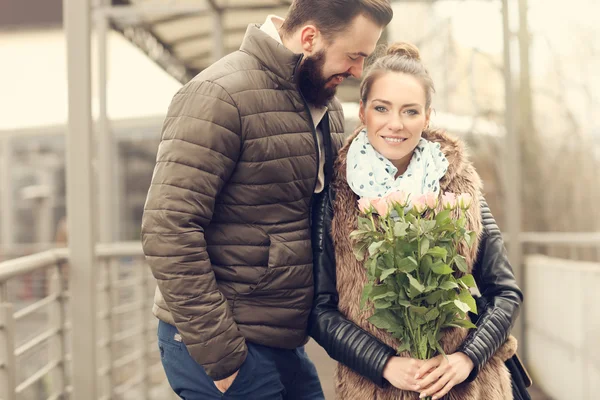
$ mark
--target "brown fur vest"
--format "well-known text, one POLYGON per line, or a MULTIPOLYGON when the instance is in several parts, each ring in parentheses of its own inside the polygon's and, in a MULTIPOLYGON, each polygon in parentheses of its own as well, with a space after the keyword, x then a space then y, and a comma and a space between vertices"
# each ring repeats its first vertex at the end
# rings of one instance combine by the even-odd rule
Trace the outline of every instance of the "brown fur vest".
MULTIPOLYGON (((336 165, 332 185, 336 195, 333 205, 334 213, 332 224, 332 235, 336 257, 337 288, 339 295, 339 310, 349 319, 390 346, 396 348, 399 343, 386 332, 376 328, 367 321, 372 312, 361 312, 359 305, 362 289, 366 283, 366 273, 362 262, 357 261, 353 254, 350 233, 356 229, 358 211, 357 204, 358 197, 349 187, 346 178, 346 161, 349 144, 354 135, 340 151, 336 165)), ((482 227, 479 201, 481 189, 481 180, 469 160, 460 141, 441 131, 426 131, 422 136, 428 140, 439 143, 449 163, 448 171, 440 183, 441 192, 470 193, 474 200, 471 207, 467 212, 468 229, 479 233, 477 240, 471 251, 465 246, 458 251, 465 257, 471 270, 475 261, 482 227)), ((508 400, 513 398, 509 374, 503 362, 516 351, 516 344, 512 338, 481 369, 476 379, 471 383, 464 383, 455 387, 445 398, 453 400, 508 400)), ((336 398, 347 400, 418 400, 418 393, 399 390, 391 386, 383 389, 339 363, 336 372, 336 398)), ((445 331, 442 340, 442 346, 447 354, 453 353, 467 336, 469 330, 462 328, 450 328, 445 331)), ((406 352, 401 356, 409 356, 406 352)))

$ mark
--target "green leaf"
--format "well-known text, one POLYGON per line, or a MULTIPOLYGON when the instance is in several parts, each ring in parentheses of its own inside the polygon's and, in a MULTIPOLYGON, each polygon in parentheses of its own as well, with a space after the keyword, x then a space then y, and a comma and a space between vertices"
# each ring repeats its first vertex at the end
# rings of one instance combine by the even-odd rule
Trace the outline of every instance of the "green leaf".
POLYGON ((407 228, 409 227, 409 224, 405 222, 396 221, 393 228, 394 230, 394 236, 397 237, 402 237, 406 236, 407 232, 407 228))
POLYGON ((389 314, 391 313, 387 310, 376 310, 372 316, 367 319, 371 324, 380 329, 391 329, 390 319, 389 314))
POLYGON ((358 228, 361 230, 370 231, 373 229, 371 221, 369 218, 367 218, 359 216, 357 220, 358 222, 358 228))
POLYGON ((398 300, 397 302, 400 306, 409 307, 413 304, 410 303, 410 301, 406 300, 398 300))
POLYGON ((439 354, 445 355, 443 356, 446 357, 446 354, 440 344, 439 342, 440 341, 436 342, 436 347, 435 347, 439 354))
POLYGON ((436 221, 434 220, 423 220, 421 221, 422 225, 422 229, 423 233, 428 233, 432 231, 435 227, 436 225, 436 221))
POLYGON ((382 271, 380 278, 381 281, 385 280, 386 278, 395 272, 396 272, 396 269, 394 268, 390 268, 392 269, 387 269, 382 271))
POLYGON ((437 340, 433 331, 429 331, 427 335, 429 346, 430 348, 435 349, 438 341, 437 340))
POLYGON ((353 245, 353 252, 358 261, 363 261, 364 259, 366 250, 368 246, 368 242, 364 241, 365 242, 359 242, 353 245))
POLYGON ((377 309, 386 309, 392 306, 392 304, 390 301, 381 299, 383 300, 374 300, 374 307, 377 309))
POLYGON ((428 239, 426 238, 425 238, 421 240, 420 245, 420 257, 421 257, 426 254, 429 249, 430 243, 428 239))
POLYGON ((473 275, 469 274, 467 274, 460 278, 459 281, 465 284, 468 288, 472 288, 476 287, 476 283, 474 278, 473 275))
POLYGON ((446 249, 438 246, 436 246, 428 250, 427 254, 431 255, 432 257, 439 258, 445 261, 448 253, 446 249))
POLYGON ((409 241, 405 239, 406 240, 396 240, 395 242, 395 246, 396 258, 402 258, 407 255, 411 255, 416 249, 416 241, 413 243, 409 241))
POLYGON ((409 311, 419 315, 425 315, 428 311, 429 310, 425 307, 421 306, 410 306, 409 309, 409 311))
POLYGON ((438 309, 436 308, 432 308, 432 309, 428 311, 425 315, 425 320, 428 322, 430 322, 434 320, 440 316, 440 313, 438 309))
POLYGON ((428 295, 426 298, 427 303, 431 305, 434 304, 440 300, 442 296, 443 292, 444 291, 437 290, 428 295))
POLYGON ((363 289, 360 302, 360 308, 364 310, 367 301, 373 289, 373 283, 367 283, 363 289))
POLYGON ((394 300, 397 296, 397 294, 392 291, 386 291, 385 293, 379 294, 376 295, 371 297, 373 301, 377 300, 380 300, 385 299, 394 300))
POLYGON ((453 273, 454 272, 448 265, 441 262, 437 263, 435 263, 431 268, 431 269, 435 274, 442 275, 448 275, 453 273))
POLYGON ((378 253, 379 248, 383 245, 384 241, 380 241, 376 242, 373 242, 368 248, 369 253, 372 257, 377 251, 378 253))
POLYGON ((433 287, 438 288, 439 286, 439 282, 440 276, 439 276, 432 273, 428 276, 426 283, 428 287, 433 287))
POLYGON ((402 341, 400 345, 398 346, 397 350, 397 354, 410 350, 410 343, 407 341, 402 341))
POLYGON ((349 237, 352 238, 365 235, 370 233, 370 231, 364 230, 354 230, 350 235, 349 237))
POLYGON ((449 301, 445 301, 439 304, 438 307, 444 307, 451 304, 454 306, 454 300, 447 300, 449 301))
POLYGON ((466 231, 464 238, 467 243, 468 247, 471 248, 475 242, 477 236, 476 232, 472 231, 468 231, 467 233, 466 231))
POLYGON ((470 306, 466 303, 458 299, 454 300, 454 303, 459 310, 465 313, 469 311, 470 311, 470 306))
POLYGON ((427 285, 423 293, 429 293, 435 291, 438 287, 437 283, 433 285, 427 285))
POLYGON ((418 264, 416 260, 411 256, 402 259, 398 262, 397 263, 396 267, 401 271, 407 273, 414 271, 418 266, 418 264))
POLYGON ((442 211, 436 215, 435 219, 437 223, 438 226, 442 226, 446 224, 450 219, 450 211, 448 210, 444 210, 442 211))
POLYGON ((409 278, 410 286, 413 288, 419 293, 422 293, 425 289, 425 287, 416 279, 411 275, 409 274, 407 274, 408 280, 409 278))
POLYGON ((387 269, 394 268, 394 258, 393 253, 389 252, 387 252, 382 255, 382 257, 383 263, 386 268, 387 269))
POLYGON ((391 292, 386 284, 380 284, 378 285, 374 285, 371 291, 370 296, 372 298, 391 292))
POLYGON ((374 278, 375 276, 375 272, 377 269, 377 258, 369 258, 365 264, 365 268, 367 268, 367 274, 370 276, 368 277, 374 278))
POLYGON ((465 289, 460 292, 459 296, 459 300, 469 306, 469 310, 473 313, 477 314, 477 309, 476 302, 470 293, 469 290, 465 289))
POLYGON ((433 260, 431 256, 427 255, 425 255, 421 260, 420 271, 424 274, 428 274, 431 269, 431 267, 433 264, 433 260))
POLYGON ((461 328, 476 329, 477 327, 470 321, 466 319, 460 319, 451 322, 444 325, 444 327, 456 327, 461 328))
POLYGON ((459 270, 465 273, 467 273, 468 269, 465 257, 461 256, 462 255, 458 255, 454 257, 453 260, 459 270))
POLYGON ((449 290, 454 289, 459 287, 459 285, 455 282, 448 280, 446 281, 445 281, 440 284, 440 288, 445 290, 449 290))

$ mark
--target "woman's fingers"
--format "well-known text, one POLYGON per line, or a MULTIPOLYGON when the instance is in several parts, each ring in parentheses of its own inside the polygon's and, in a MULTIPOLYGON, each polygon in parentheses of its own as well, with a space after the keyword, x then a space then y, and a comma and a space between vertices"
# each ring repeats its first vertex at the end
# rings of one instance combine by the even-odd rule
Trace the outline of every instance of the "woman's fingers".
POLYGON ((435 399, 439 398, 438 393, 442 391, 446 386, 450 385, 450 389, 453 385, 450 384, 453 378, 453 374, 448 373, 442 375, 433 385, 425 390, 421 391, 419 398, 423 398, 429 396, 437 396, 433 398, 435 399))
POLYGON ((433 393, 432 399, 435 400, 440 399, 448 393, 457 383, 454 379, 451 379, 441 390, 434 394, 433 393))
MULTIPOLYGON (((439 379, 445 372, 447 368, 448 363, 443 356, 439 356, 432 359, 431 358, 433 369, 428 369, 424 376, 418 380, 419 389, 422 390, 427 388, 439 379)), ((425 370, 425 365, 421 368, 425 370)), ((422 376, 419 372, 417 376, 422 376)))
POLYGON ((428 360, 422 364, 422 365, 415 376, 415 379, 419 379, 423 377, 430 371, 439 366, 443 359, 439 356, 437 356, 433 358, 428 360))

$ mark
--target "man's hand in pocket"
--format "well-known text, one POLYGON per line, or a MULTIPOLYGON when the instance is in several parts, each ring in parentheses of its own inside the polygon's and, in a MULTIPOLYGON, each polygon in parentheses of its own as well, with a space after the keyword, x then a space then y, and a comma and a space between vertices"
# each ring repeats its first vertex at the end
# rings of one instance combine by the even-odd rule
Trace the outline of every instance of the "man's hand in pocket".
POLYGON ((215 384, 218 390, 224 393, 228 390, 233 383, 236 378, 238 374, 239 370, 235 372, 235 373, 228 377, 224 379, 219 381, 215 381, 215 384))

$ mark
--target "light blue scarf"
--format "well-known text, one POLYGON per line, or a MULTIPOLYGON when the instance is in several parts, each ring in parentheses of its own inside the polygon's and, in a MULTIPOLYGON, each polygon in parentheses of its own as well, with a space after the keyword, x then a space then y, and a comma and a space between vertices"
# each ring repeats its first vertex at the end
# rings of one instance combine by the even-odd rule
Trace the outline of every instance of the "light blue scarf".
POLYGON ((439 181, 445 175, 449 164, 441 149, 440 144, 421 138, 414 152, 407 169, 403 174, 395 178, 398 170, 392 163, 373 148, 368 139, 367 133, 364 129, 357 136, 350 145, 347 157, 347 180, 350 187, 358 196, 370 198, 384 197, 390 193, 400 190, 410 194, 413 198, 428 192, 433 192, 438 196, 440 189, 439 181))

